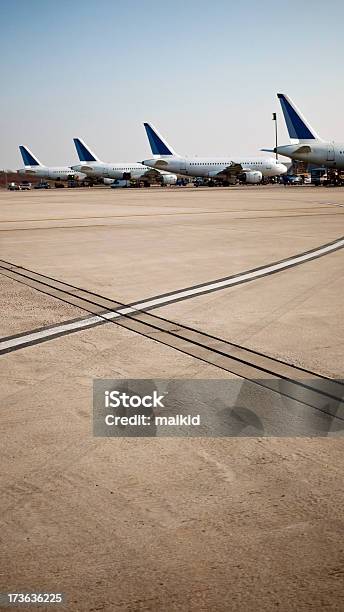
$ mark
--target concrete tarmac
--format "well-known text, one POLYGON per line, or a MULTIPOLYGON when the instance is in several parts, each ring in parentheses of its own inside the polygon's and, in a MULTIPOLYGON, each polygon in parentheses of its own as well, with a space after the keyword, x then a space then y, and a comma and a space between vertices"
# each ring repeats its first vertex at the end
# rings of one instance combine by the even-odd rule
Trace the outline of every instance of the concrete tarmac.
MULTIPOLYGON (((92 378, 229 378, 229 373, 111 323, 106 324, 13 352, 2 357, 1 410, 2 439, 1 452, 1 591, 44 590, 66 593, 66 610, 181 610, 290 611, 343 609, 343 438, 137 439, 99 439, 92 436, 92 378)), ((343 190, 273 186, 218 189, 182 189, 118 190, 104 189, 0 193, 0 258, 125 303, 209 281, 284 259, 335 240, 344 234, 343 190)), ((334 378, 343 378, 343 249, 259 280, 159 308, 157 314, 334 378)), ((1 275, 1 337, 16 334, 83 316, 85 312, 1 275)))

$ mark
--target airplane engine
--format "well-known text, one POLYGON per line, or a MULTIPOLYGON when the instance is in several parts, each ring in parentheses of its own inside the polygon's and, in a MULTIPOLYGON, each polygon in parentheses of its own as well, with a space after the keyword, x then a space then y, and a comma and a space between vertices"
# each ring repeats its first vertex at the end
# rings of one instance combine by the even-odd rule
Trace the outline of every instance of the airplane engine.
POLYGON ((259 171, 246 171, 248 172, 243 172, 239 177, 241 182, 248 184, 257 184, 261 182, 263 177, 262 173, 259 171))
POLYGON ((114 183, 114 179, 107 178, 103 178, 102 180, 105 185, 110 185, 114 183))
POLYGON ((162 175, 162 184, 165 185, 175 185, 177 181, 177 175, 173 174, 164 174, 166 175, 162 175))

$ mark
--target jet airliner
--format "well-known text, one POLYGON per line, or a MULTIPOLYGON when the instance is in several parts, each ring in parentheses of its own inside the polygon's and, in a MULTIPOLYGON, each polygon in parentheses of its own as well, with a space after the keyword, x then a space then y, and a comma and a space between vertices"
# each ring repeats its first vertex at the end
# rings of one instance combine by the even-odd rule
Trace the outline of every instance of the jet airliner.
POLYGON ((101 161, 89 147, 80 138, 73 138, 80 162, 79 165, 72 166, 73 170, 86 173, 89 178, 103 178, 105 183, 111 183, 114 179, 142 181, 148 185, 155 179, 165 185, 175 184, 177 180, 177 175, 158 170, 153 170, 140 163, 109 163, 101 161))
POLYGON ((24 165, 23 169, 18 170, 18 174, 35 175, 43 179, 59 180, 63 181, 71 179, 82 180, 86 178, 86 174, 84 173, 73 171, 71 167, 63 166, 47 166, 42 164, 34 155, 29 148, 23 145, 19 146, 24 165))
MULTIPOLYGON (((292 100, 286 94, 278 93, 277 96, 280 102, 290 139, 291 144, 281 146, 277 146, 277 153, 289 158, 332 168, 344 169, 344 143, 329 142, 322 139, 312 127, 292 100)), ((263 151, 276 151, 276 149, 263 149, 263 151)))
POLYGON ((174 172, 183 176, 204 177, 218 181, 225 185, 236 183, 238 179, 250 184, 256 184, 261 182, 263 178, 278 176, 287 172, 287 168, 284 164, 280 163, 271 157, 265 158, 252 156, 247 158, 230 156, 219 158, 183 157, 177 154, 174 150, 151 124, 144 123, 145 128, 153 156, 153 158, 144 160, 143 164, 152 168, 174 172))

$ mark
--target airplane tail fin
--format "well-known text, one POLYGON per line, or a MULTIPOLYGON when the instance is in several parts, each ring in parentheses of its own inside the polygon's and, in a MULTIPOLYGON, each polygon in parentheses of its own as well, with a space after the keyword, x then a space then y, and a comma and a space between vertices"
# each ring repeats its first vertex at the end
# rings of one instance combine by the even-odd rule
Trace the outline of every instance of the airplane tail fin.
POLYGON ((311 126, 298 108, 287 95, 278 92, 277 96, 280 102, 284 117, 289 135, 291 141, 295 143, 312 140, 322 140, 311 126))
POLYGON ((98 158, 81 139, 77 138, 74 138, 73 140, 76 148, 79 159, 82 162, 96 162, 100 161, 98 158))
POLYGON ((40 162, 26 146, 22 145, 19 146, 20 151, 23 161, 25 167, 30 166, 42 166, 41 162, 40 162))
POLYGON ((177 154, 174 150, 163 138, 155 128, 148 123, 145 122, 144 125, 151 149, 153 155, 163 156, 167 156, 172 155, 177 156, 177 154))

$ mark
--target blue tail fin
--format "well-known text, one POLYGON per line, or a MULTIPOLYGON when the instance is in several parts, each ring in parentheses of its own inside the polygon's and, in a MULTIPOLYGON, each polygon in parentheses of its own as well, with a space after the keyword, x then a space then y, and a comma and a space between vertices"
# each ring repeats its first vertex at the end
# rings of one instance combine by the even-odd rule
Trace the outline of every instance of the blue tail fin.
POLYGON ((144 125, 150 145, 153 155, 159 155, 163 156, 176 155, 175 151, 168 144, 157 131, 157 130, 147 123, 144 123, 144 125))
POLYGON ((92 162, 99 161, 99 160, 96 156, 81 139, 77 138, 73 138, 74 142, 80 162, 92 162))
POLYGON ((310 140, 320 140, 320 138, 313 128, 310 125, 296 106, 290 99, 289 97, 284 94, 278 93, 277 96, 279 98, 282 109, 287 127, 290 139, 299 141, 310 140))
POLYGON ((19 147, 22 157, 24 165, 25 166, 39 166, 43 165, 40 162, 25 145, 20 145, 19 147))

